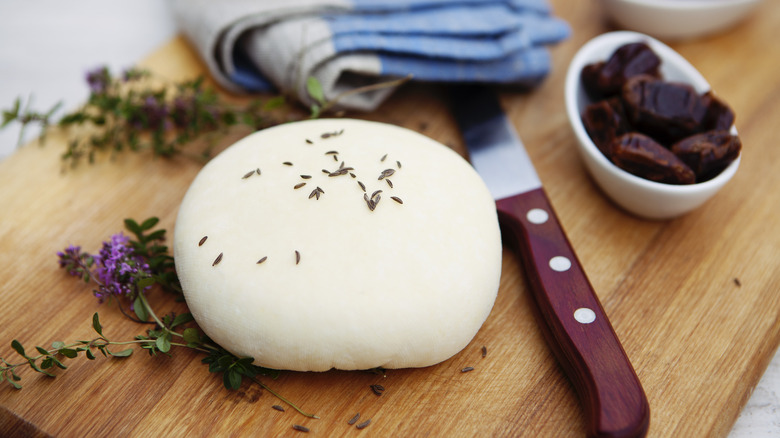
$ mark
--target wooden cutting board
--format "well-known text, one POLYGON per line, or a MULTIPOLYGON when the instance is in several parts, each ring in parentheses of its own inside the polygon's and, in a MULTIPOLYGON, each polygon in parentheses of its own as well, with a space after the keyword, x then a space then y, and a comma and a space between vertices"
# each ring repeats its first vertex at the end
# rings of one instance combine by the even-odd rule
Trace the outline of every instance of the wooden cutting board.
MULTIPOLYGON (((530 94, 504 92, 503 103, 523 138, 561 220, 645 388, 651 408, 650 436, 726 436, 780 342, 780 204, 778 198, 780 155, 775 132, 780 113, 780 46, 775 43, 780 20, 780 8, 766 1, 752 18, 725 34, 700 41, 672 44, 708 78, 715 91, 734 107, 744 147, 741 169, 724 190, 696 211, 676 220, 655 222, 634 218, 608 201, 583 170, 564 111, 563 82, 569 59, 586 40, 609 29, 595 2, 553 2, 557 14, 573 26, 573 37, 553 49, 554 68, 546 83, 530 94)), ((140 350, 128 359, 68 360, 70 368, 52 379, 22 369, 22 391, 0 385, 0 436, 292 436, 294 423, 310 427, 309 435, 434 436, 583 436, 585 419, 573 389, 550 354, 535 323, 533 307, 517 257, 505 249, 501 286, 495 307, 479 334, 460 354, 438 365, 422 369, 388 370, 385 376, 366 372, 284 373, 277 379, 263 382, 321 419, 309 419, 288 408, 284 413, 271 408, 280 401, 256 385, 246 384, 238 391, 228 392, 193 352, 175 350, 173 356, 150 357, 140 350), (358 412, 372 423, 361 431, 346 423, 358 412), (386 387, 381 397, 371 392, 372 383, 386 387)), ((0 164, 0 357, 17 360, 9 344, 15 338, 28 347, 91 337, 91 315, 99 310, 105 335, 114 340, 130 339, 145 329, 124 319, 113 304, 98 304, 87 286, 68 277, 57 266, 56 252, 73 243, 95 253, 103 240, 122 229, 122 219, 160 216, 162 226, 172 232, 179 201, 201 165, 184 157, 168 160, 126 154, 63 172, 59 161, 66 139, 54 135, 43 148, 31 143, 0 164)), ((414 85, 405 88, 375 113, 351 116, 393 123, 417 130, 464 153, 459 135, 437 87, 414 85)), ((206 71, 184 39, 175 39, 140 64, 172 79, 191 78, 206 71)), ((185 310, 185 305, 161 293, 150 298, 160 313, 185 310)), ((237 136, 222 140, 222 149, 237 136)))

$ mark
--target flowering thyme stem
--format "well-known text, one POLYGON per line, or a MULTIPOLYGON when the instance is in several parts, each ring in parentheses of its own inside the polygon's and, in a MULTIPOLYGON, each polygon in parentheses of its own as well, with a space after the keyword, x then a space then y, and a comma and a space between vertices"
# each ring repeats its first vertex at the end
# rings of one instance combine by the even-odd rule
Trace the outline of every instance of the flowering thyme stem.
POLYGON ((145 296, 144 292, 139 290, 138 293, 138 297, 142 303, 149 315, 151 316, 158 326, 162 328, 172 334, 183 338, 183 335, 168 328, 165 325, 158 317, 153 310, 145 296))

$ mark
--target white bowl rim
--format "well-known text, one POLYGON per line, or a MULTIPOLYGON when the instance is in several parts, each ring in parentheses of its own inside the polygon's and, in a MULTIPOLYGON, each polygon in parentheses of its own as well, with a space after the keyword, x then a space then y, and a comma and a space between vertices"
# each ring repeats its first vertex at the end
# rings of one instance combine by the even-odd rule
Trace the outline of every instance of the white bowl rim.
POLYGON ((685 11, 691 11, 695 12, 721 10, 729 10, 733 8, 745 6, 760 2, 762 0, 611 0, 614 2, 630 4, 636 5, 655 10, 667 10, 671 13, 685 11))
MULTIPOLYGON (((582 121, 577 98, 579 87, 581 87, 580 72, 585 65, 607 58, 594 58, 594 52, 610 49, 606 57, 623 44, 644 41, 655 51, 664 63, 671 63, 681 70, 688 79, 684 81, 692 85, 701 93, 708 91, 711 87, 701 73, 679 54, 668 46, 654 38, 642 33, 630 31, 616 31, 602 34, 593 38, 581 47, 570 62, 565 84, 565 97, 568 116, 576 136, 591 157, 601 163, 607 171, 628 183, 659 192, 680 195, 710 190, 725 183, 736 172, 742 153, 715 177, 703 182, 685 185, 667 184, 648 180, 632 174, 616 166, 597 148, 585 130, 582 121)), ((736 128, 732 126, 732 134, 737 134, 736 128)))

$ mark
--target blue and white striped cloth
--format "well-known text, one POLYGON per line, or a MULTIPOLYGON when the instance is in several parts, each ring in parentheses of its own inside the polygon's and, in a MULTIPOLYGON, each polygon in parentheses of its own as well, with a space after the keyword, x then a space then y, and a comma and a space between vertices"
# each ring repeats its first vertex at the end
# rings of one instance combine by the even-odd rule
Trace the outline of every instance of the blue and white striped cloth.
MULTIPOLYGON (((547 47, 569 37, 570 29, 566 22, 554 16, 546 0, 188 0, 173 0, 174 11, 181 29, 195 45, 214 76, 225 87, 237 92, 282 91, 296 96, 305 104, 311 103, 306 87, 308 77, 318 78, 328 101, 353 88, 411 75, 414 80, 440 82, 477 82, 534 86, 549 73, 551 61, 547 47)), ((345 95, 338 101, 344 108, 373 111, 393 90, 388 88, 382 88, 370 92, 345 95)))

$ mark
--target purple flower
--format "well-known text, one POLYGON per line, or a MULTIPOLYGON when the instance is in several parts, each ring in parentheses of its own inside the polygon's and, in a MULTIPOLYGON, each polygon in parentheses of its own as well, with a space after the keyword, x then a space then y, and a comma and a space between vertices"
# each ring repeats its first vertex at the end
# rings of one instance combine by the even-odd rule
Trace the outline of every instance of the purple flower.
POLYGON ((171 117, 174 123, 178 127, 184 127, 190 125, 194 119, 194 99, 189 96, 177 96, 173 101, 171 111, 171 117))
MULTIPOLYGON (((98 290, 94 291, 95 295, 101 301, 112 296, 119 297, 123 296, 134 300, 138 290, 136 284, 140 279, 152 277, 150 268, 143 258, 135 254, 133 247, 129 245, 129 238, 120 232, 112 236, 110 241, 104 242, 99 254, 93 256, 97 266, 94 272, 95 278, 99 285, 98 290)), ((151 287, 146 286, 144 292, 151 287)))
POLYGON ((161 128, 167 129, 169 122, 167 119, 169 111, 163 98, 151 95, 143 98, 142 103, 137 107, 135 112, 129 117, 128 122, 135 127, 140 129, 145 128, 155 130, 161 128))
POLYGON ((81 253, 81 247, 79 246, 70 245, 63 251, 57 253, 60 267, 65 269, 69 275, 80 277, 84 275, 86 269, 92 261, 88 253, 81 253))
POLYGON ((92 93, 95 94, 101 94, 106 92, 111 81, 111 76, 107 67, 99 67, 87 73, 86 80, 92 93))

